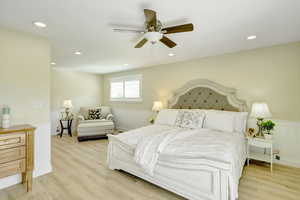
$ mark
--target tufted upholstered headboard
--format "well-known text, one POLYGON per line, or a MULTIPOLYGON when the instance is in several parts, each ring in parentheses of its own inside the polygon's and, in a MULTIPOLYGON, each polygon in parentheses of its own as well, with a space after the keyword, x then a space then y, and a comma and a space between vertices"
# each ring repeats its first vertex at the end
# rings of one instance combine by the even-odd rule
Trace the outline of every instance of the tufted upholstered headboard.
POLYGON ((230 111, 246 111, 247 107, 245 101, 241 100, 236 97, 236 89, 226 87, 212 81, 205 79, 198 79, 189 82, 179 89, 175 91, 172 98, 169 102, 169 108, 178 109, 210 109, 230 111))

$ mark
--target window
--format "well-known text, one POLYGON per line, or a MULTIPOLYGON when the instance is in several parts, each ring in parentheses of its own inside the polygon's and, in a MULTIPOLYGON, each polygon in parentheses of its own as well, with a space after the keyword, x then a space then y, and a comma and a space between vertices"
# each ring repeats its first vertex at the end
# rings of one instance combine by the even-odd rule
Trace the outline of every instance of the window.
POLYGON ((136 75, 132 76, 120 77, 111 79, 110 84, 110 97, 111 101, 142 101, 141 94, 141 88, 142 76, 140 75, 136 75))
POLYGON ((123 82, 111 82, 111 98, 123 98, 123 82))

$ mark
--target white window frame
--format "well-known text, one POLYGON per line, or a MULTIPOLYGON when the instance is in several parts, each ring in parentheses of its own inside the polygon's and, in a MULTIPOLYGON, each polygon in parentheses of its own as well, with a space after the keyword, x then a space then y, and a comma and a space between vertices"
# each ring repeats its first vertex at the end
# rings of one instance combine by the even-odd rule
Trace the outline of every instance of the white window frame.
POLYGON ((136 74, 138 75, 132 75, 119 77, 111 78, 110 80, 109 91, 110 97, 110 101, 115 101, 132 102, 139 102, 143 101, 142 96, 142 75, 140 74, 136 74), (125 82, 128 81, 132 81, 134 80, 139 80, 139 91, 140 97, 136 98, 126 98, 125 95, 125 82), (123 97, 121 98, 112 98, 111 95, 111 83, 114 82, 123 82, 123 97))

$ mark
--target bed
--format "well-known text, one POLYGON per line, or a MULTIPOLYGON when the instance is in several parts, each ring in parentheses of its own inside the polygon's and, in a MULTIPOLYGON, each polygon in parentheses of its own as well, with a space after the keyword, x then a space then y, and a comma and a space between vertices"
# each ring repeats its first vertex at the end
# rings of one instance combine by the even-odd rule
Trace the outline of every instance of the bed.
MULTIPOLYGON (((166 115, 157 120, 161 122, 152 125, 129 131, 119 135, 108 135, 109 140, 108 149, 108 165, 111 170, 121 170, 125 171, 150 182, 184 197, 188 199, 197 200, 203 199, 218 200, 236 199, 238 196, 238 184, 246 158, 245 138, 244 133, 246 126, 247 117, 245 101, 241 100, 237 98, 235 89, 229 88, 208 80, 202 79, 189 82, 181 88, 175 91, 173 97, 169 102, 168 111, 161 112, 166 115), (186 116, 186 113, 193 113, 194 116, 203 116, 201 128, 194 128, 179 126, 176 125, 179 115, 186 116), (215 123, 219 116, 230 116, 228 117, 223 117, 223 124, 215 123), (236 116, 243 116, 243 123, 238 125, 236 116), (227 120, 232 117, 233 125, 228 125, 227 120), (170 120, 177 111, 176 118, 170 120), (171 116, 166 119, 163 119, 167 116, 171 116), (168 121, 173 121, 168 125, 168 121)), ((182 119, 179 123, 184 124, 182 119)))

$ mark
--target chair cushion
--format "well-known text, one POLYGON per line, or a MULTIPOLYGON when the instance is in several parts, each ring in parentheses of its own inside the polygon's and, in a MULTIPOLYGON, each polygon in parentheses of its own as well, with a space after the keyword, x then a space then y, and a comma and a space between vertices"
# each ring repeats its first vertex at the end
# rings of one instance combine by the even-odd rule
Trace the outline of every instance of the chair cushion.
POLYGON ((85 123, 90 124, 99 124, 108 122, 113 123, 113 121, 111 120, 102 119, 98 119, 96 120, 88 120, 80 121, 80 124, 87 124, 85 123))
POLYGON ((78 126, 78 128, 95 127, 95 128, 97 127, 101 129, 106 128, 112 128, 114 127, 114 123, 112 121, 106 120, 85 120, 85 122, 84 123, 80 123, 78 126))

